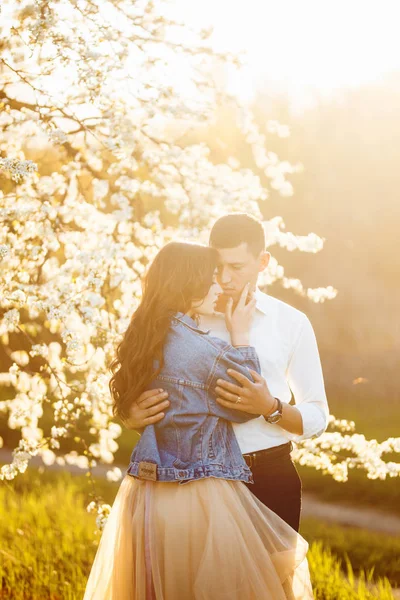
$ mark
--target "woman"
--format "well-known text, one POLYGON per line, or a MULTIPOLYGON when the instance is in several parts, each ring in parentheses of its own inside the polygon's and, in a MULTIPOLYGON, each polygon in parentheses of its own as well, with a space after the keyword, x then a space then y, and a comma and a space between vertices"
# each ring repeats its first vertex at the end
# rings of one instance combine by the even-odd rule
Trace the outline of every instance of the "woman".
POLYGON ((171 404, 163 421, 146 428, 134 450, 104 530, 87 585, 84 600, 258 600, 313 599, 306 557, 307 543, 290 526, 253 496, 243 482, 252 482, 251 472, 241 454, 231 423, 247 420, 258 416, 224 408, 217 403, 213 393, 217 379, 226 375, 226 369, 233 368, 251 379, 250 368, 260 373, 260 365, 254 348, 249 345, 249 331, 255 307, 255 300, 247 301, 247 289, 233 312, 232 304, 227 305, 226 320, 232 345, 210 335, 196 324, 196 315, 212 313, 221 290, 216 280, 217 252, 210 248, 192 244, 170 243, 161 250, 150 267, 144 283, 143 296, 117 351, 110 387, 114 402, 114 413, 123 419, 128 419, 130 403, 146 389, 158 387, 168 391, 171 404))

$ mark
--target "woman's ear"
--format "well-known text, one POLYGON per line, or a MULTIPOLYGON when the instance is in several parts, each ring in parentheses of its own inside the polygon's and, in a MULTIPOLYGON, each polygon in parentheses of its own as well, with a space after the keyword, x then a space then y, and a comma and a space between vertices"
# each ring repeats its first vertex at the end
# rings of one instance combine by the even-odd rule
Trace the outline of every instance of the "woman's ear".
POLYGON ((261 272, 265 270, 268 266, 271 256, 271 255, 269 252, 265 251, 261 254, 260 259, 259 272, 261 272))

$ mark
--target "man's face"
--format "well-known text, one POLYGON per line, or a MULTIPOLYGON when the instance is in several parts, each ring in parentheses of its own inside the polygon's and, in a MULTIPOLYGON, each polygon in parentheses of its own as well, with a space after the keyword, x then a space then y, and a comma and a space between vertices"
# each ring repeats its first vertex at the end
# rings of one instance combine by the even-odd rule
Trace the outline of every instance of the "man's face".
POLYGON ((234 301, 238 300, 243 289, 246 283, 250 282, 250 289, 253 290, 257 282, 258 274, 266 268, 268 264, 270 256, 268 252, 262 252, 256 257, 248 248, 248 244, 244 242, 236 248, 218 249, 219 258, 218 275, 218 281, 225 295, 232 297, 234 301))

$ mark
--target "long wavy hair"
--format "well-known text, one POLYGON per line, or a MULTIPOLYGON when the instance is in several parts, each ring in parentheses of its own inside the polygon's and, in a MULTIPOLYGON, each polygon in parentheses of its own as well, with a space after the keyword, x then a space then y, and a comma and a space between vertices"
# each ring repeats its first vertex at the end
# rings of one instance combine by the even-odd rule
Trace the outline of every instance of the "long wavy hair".
POLYGON ((190 243, 170 242, 160 250, 151 264, 142 284, 142 299, 132 318, 121 342, 117 348, 116 355, 110 366, 113 374, 109 384, 113 402, 113 414, 124 420, 128 418, 130 406, 140 395, 151 381, 160 371, 163 365, 163 348, 172 315, 177 312, 187 313, 195 302, 203 300, 211 287, 215 270, 217 266, 217 251, 209 247, 190 243), (159 367, 153 366, 156 360, 159 367))

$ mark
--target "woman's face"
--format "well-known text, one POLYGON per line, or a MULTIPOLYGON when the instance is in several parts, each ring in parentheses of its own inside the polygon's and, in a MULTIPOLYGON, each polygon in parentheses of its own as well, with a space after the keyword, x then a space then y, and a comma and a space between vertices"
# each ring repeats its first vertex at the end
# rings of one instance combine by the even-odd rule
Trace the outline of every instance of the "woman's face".
POLYGON ((215 313, 215 309, 218 298, 223 292, 221 287, 217 281, 217 270, 216 270, 213 277, 213 281, 211 286, 206 296, 203 301, 199 305, 199 301, 195 301, 192 305, 192 309, 198 314, 203 315, 211 315, 215 313))

